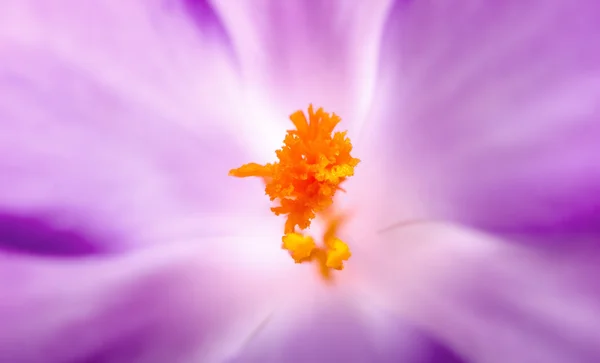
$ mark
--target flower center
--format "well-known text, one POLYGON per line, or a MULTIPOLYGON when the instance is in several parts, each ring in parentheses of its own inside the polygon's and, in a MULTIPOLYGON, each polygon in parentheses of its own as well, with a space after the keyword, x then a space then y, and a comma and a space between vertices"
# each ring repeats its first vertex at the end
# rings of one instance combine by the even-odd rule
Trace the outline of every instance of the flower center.
POLYGON ((287 131, 282 148, 276 151, 278 162, 262 165, 254 163, 249 163, 228 172, 231 177, 262 177, 266 185, 265 192, 277 205, 271 208, 274 215, 286 215, 282 248, 288 251, 297 264, 312 261, 317 262, 324 277, 329 277, 331 269, 342 270, 344 261, 348 260, 351 254, 347 245, 335 236, 343 218, 331 216, 327 211, 332 205, 336 192, 341 189, 340 184, 354 174, 354 169, 360 160, 351 156, 352 145, 345 132, 333 132, 334 128, 342 120, 338 115, 326 113, 321 107, 315 113, 311 104, 308 109, 308 120, 302 111, 293 112, 290 118, 296 129, 287 131), (323 246, 317 246, 313 238, 302 232, 310 227, 312 220, 318 215, 324 216, 327 221, 327 227, 323 237, 323 246))

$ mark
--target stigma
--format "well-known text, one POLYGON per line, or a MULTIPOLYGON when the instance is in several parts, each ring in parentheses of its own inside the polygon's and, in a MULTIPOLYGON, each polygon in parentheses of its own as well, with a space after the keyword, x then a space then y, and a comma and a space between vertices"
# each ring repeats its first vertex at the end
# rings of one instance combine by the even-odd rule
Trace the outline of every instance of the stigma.
POLYGON ((308 120, 303 110, 294 113, 289 117, 296 129, 287 130, 281 149, 275 151, 278 161, 265 164, 249 163, 230 171, 228 175, 236 177, 259 177, 265 181, 265 193, 275 205, 270 210, 277 216, 282 215, 286 217, 283 229, 282 248, 287 251, 296 263, 316 263, 323 277, 330 278, 332 270, 342 270, 351 253, 347 244, 337 237, 338 230, 344 220, 342 216, 333 216, 331 212, 335 195, 339 191, 343 191, 341 184, 354 174, 354 170, 360 160, 351 156, 352 145, 345 132, 333 131, 342 119, 334 113, 330 114, 320 108, 315 112, 311 104, 308 109, 308 120), (326 222, 326 228, 319 245, 306 231, 316 217, 322 217, 326 222))

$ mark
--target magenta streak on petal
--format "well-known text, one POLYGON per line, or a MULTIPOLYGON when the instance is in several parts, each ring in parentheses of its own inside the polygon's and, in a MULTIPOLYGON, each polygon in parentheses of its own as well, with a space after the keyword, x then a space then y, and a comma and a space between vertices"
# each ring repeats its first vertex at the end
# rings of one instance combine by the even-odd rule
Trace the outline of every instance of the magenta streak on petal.
POLYGON ((105 242, 95 240, 85 235, 79 231, 54 225, 40 217, 29 217, 13 215, 6 213, 0 213, 0 251, 39 255, 46 256, 55 256, 78 257, 105 252, 106 244, 105 242))

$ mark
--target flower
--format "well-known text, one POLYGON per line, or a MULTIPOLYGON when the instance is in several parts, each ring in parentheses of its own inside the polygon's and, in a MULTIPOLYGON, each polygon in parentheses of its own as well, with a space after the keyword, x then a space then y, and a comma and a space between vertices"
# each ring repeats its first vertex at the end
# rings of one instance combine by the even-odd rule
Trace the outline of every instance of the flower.
POLYGON ((599 361, 598 336, 597 249, 600 220, 600 178, 598 102, 600 97, 600 6, 591 1, 526 0, 497 3, 481 0, 449 5, 422 1, 231 1, 153 0, 125 2, 5 0, 0 8, 0 362, 158 362, 444 361, 585 363, 599 361), (333 271, 334 283, 326 284, 310 265, 296 264, 282 248, 283 221, 272 214, 259 180, 238 180, 227 172, 249 162, 270 163, 291 125, 287 117, 311 104, 337 114, 353 145, 352 156, 362 160, 333 201, 334 210, 348 215, 335 235, 353 252, 341 271, 333 271))

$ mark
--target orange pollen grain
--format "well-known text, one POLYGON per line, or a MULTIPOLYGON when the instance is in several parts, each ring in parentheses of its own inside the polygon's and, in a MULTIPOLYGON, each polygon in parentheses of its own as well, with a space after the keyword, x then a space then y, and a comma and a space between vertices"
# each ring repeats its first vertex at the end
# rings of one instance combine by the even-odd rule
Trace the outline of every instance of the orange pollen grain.
MULTIPOLYGON (((354 169, 360 160, 351 156, 352 145, 345 132, 333 131, 342 118, 333 113, 329 114, 320 108, 315 112, 311 104, 308 109, 308 119, 303 111, 294 112, 290 118, 296 129, 287 131, 283 147, 276 151, 277 162, 265 164, 248 163, 230 171, 228 175, 236 177, 260 177, 266 182, 265 193, 278 204, 270 209, 276 215, 283 215, 287 218, 284 227, 284 249, 288 249, 292 257, 302 255, 302 259, 294 259, 299 263, 306 260, 306 243, 301 253, 287 247, 299 245, 288 241, 303 241, 297 231, 310 227, 312 220, 320 213, 332 206, 334 197, 338 190, 343 190, 340 186, 346 179, 354 175, 354 169)), ((334 236, 325 236, 325 248, 314 247, 313 259, 332 265, 327 268, 342 269, 341 260, 349 258, 350 254, 347 246, 338 239, 333 244, 334 236), (318 253, 319 249, 326 253, 318 253)))

